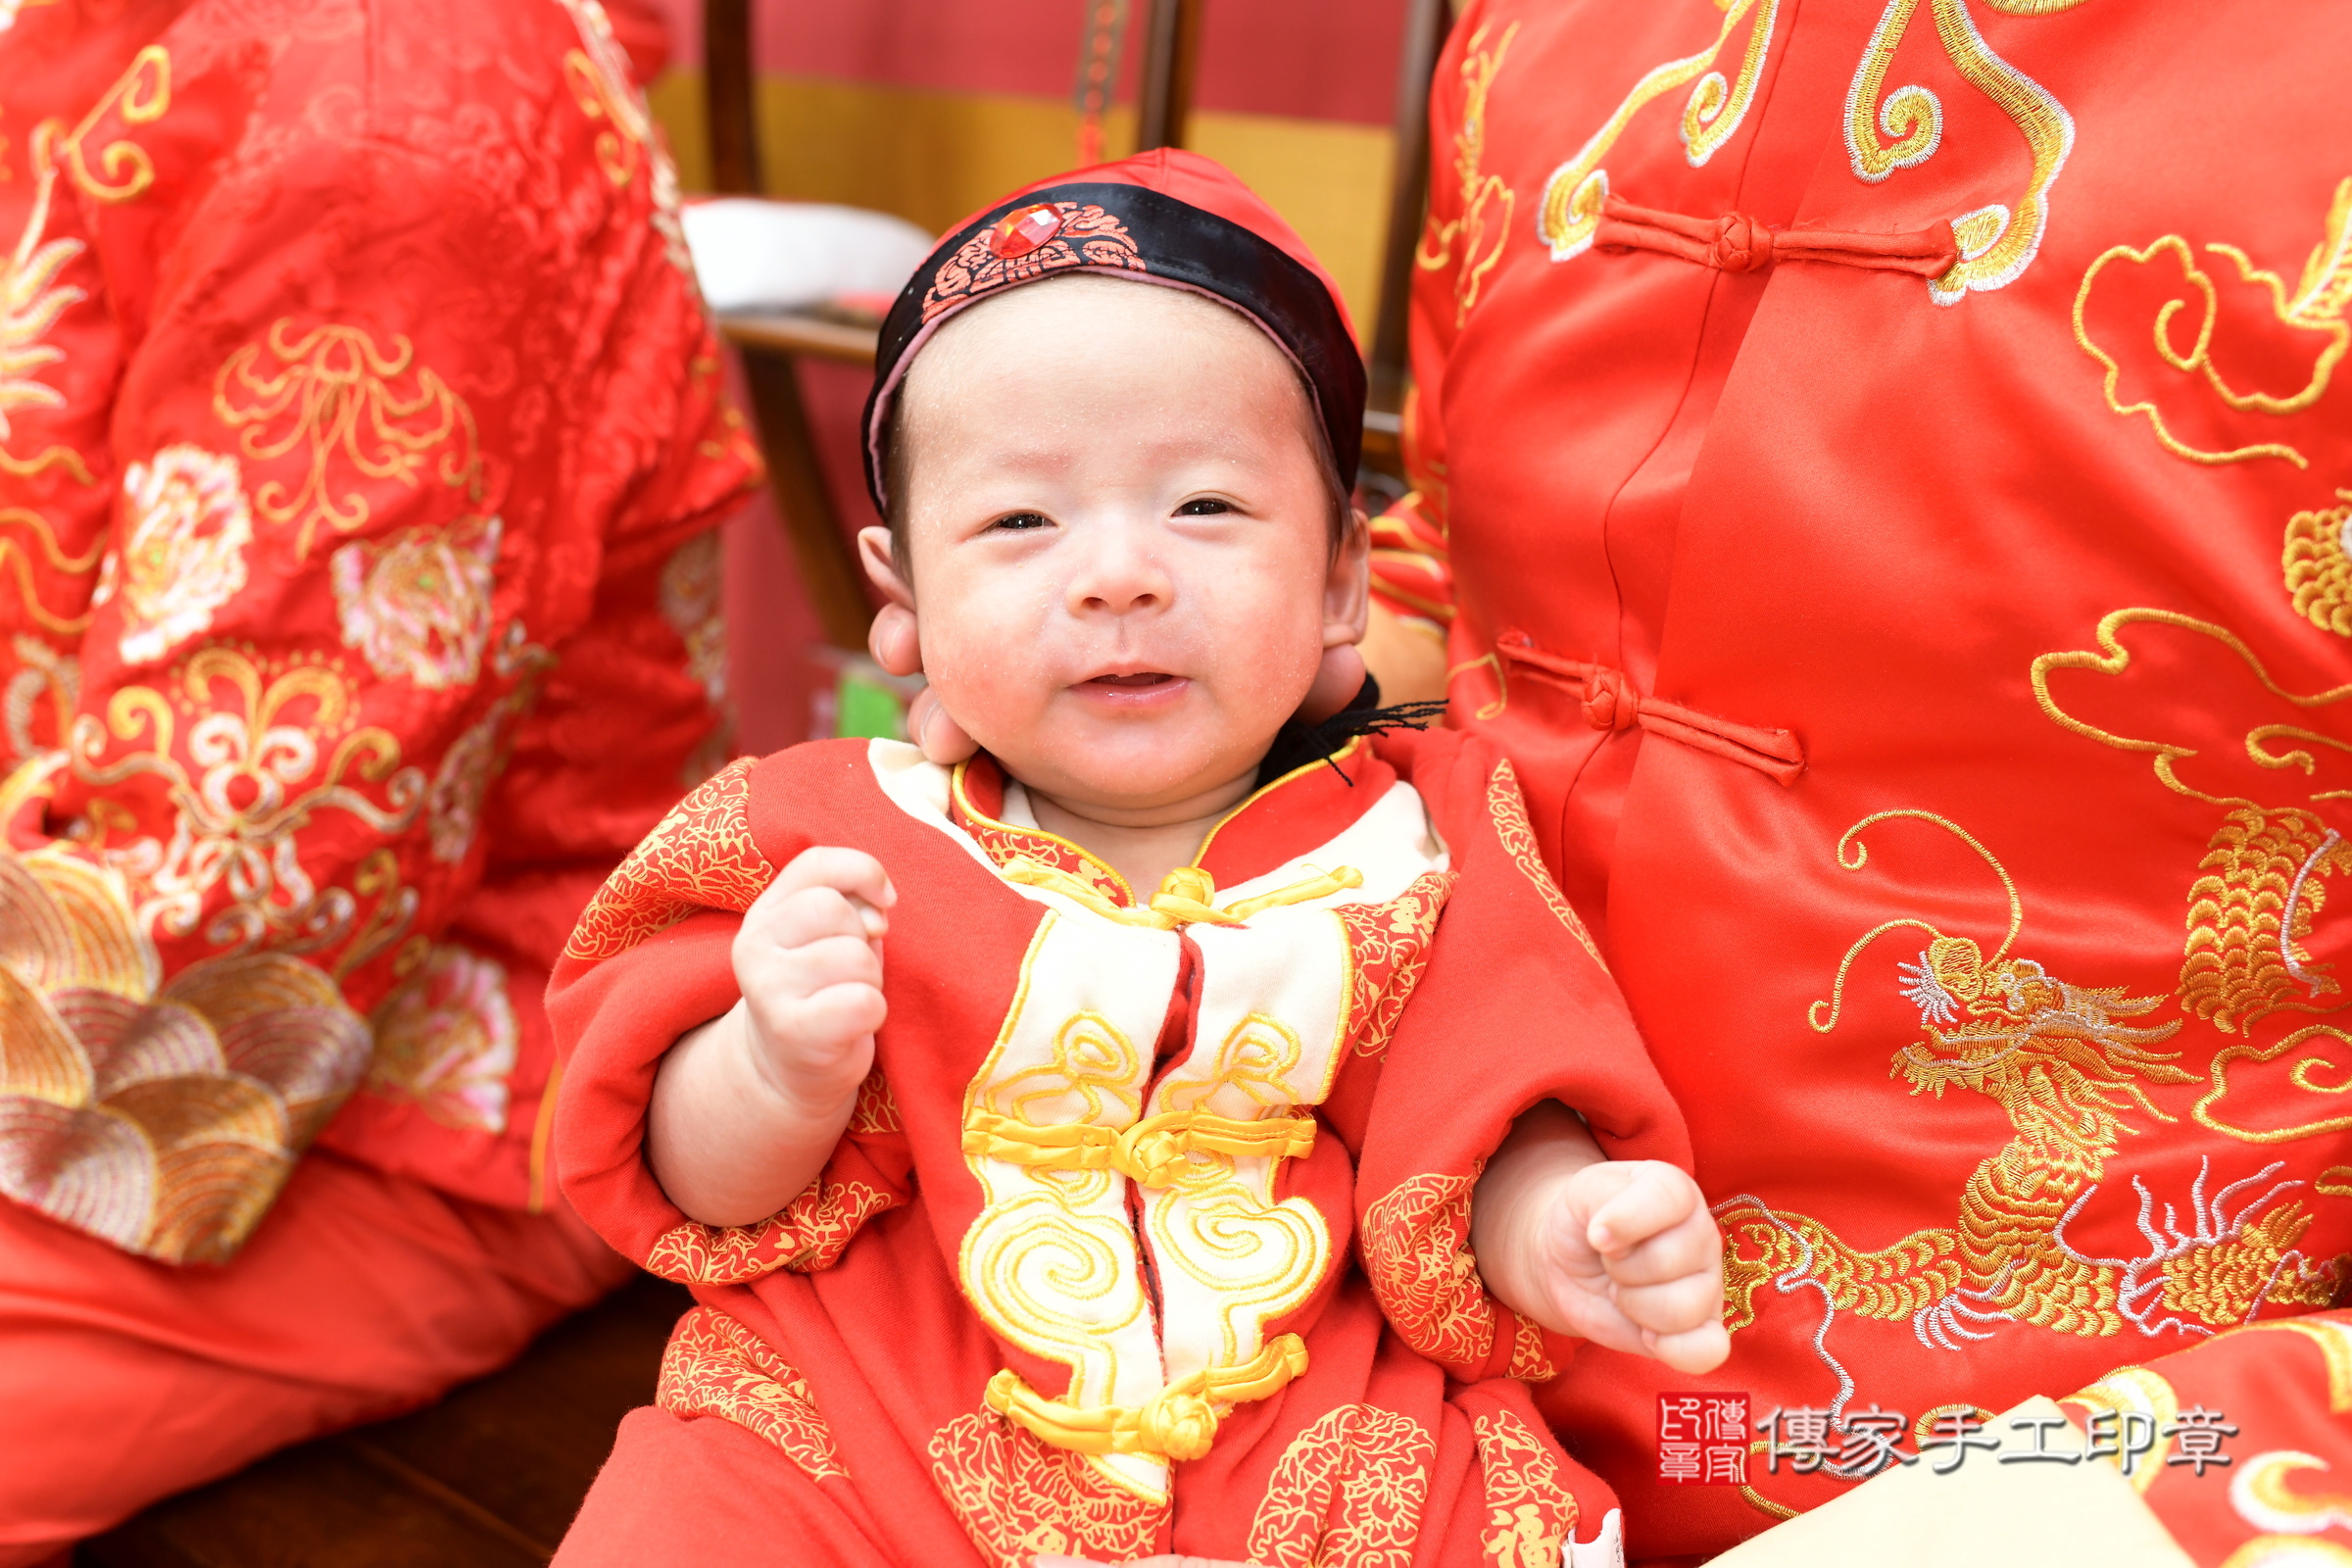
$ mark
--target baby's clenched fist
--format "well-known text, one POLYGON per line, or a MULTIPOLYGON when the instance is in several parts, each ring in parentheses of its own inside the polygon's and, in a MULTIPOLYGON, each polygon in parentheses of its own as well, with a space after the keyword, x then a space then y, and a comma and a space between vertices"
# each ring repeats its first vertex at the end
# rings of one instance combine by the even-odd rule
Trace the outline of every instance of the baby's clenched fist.
POLYGON ((760 1074, 783 1100, 807 1113, 819 1114, 850 1100, 871 1068, 874 1033, 885 1019, 882 952, 888 911, 897 897, 881 864, 870 854, 844 848, 816 847, 796 856, 747 912, 732 948, 733 968, 745 1003, 747 1041, 760 1074))

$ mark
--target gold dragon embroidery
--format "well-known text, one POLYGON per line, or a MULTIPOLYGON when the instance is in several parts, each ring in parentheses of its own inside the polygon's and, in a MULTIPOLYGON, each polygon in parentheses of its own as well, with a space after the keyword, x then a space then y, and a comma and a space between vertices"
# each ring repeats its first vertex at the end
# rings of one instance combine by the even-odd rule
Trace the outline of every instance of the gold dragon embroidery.
POLYGON ((1759 1291, 1818 1290, 1830 1309, 1881 1320, 1909 1318, 1923 1343, 1954 1350, 2010 1321, 2086 1337, 2176 1329, 2197 1335, 2239 1324, 2265 1303, 2318 1305, 2331 1300, 2347 1260, 2308 1258, 2294 1246, 2313 1219, 2298 1200, 2276 1201, 2298 1182, 2272 1182, 2278 1162, 2208 1192, 2209 1169, 2202 1166, 2190 1194, 2187 1228, 2134 1177, 2143 1252, 2131 1258, 2088 1255, 2068 1241, 2067 1227, 2100 1190, 2132 1112, 2170 1122, 2143 1086, 2196 1083, 2161 1047, 2181 1023, 2136 1023, 2165 1000, 2072 984, 2009 951, 2024 924, 2015 883, 1990 851, 1954 823, 1924 810, 1882 811, 1852 826, 1837 846, 1839 865, 1859 872, 1869 859, 1860 835, 1887 819, 1922 820, 1950 831, 1993 868, 2009 898, 2009 929, 1989 958, 1976 942, 1905 916, 1869 930, 1846 952, 1828 1001, 1813 1004, 1811 1026, 1825 1033, 1837 1027, 1853 962, 1878 937, 1908 928, 1929 939, 1915 961, 1900 965, 1902 994, 1919 1011, 1921 1036, 1895 1053, 1890 1070, 1916 1093, 1962 1089, 1990 1099, 2010 1120, 2012 1139, 1979 1164, 1961 1192, 1955 1224, 1922 1229, 1879 1249, 1854 1247, 1821 1221, 1741 1194, 1716 1206, 1729 1241, 1727 1324, 1736 1332, 1756 1320, 1759 1291))

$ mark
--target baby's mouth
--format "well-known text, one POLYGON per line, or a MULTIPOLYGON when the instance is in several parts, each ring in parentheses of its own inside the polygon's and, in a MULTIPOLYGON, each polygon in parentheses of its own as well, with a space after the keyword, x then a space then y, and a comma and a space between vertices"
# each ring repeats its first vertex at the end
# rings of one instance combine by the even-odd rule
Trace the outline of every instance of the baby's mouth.
POLYGON ((1094 686, 1121 690, 1143 689, 1165 684, 1177 678, 1165 672, 1146 671, 1127 674, 1109 674, 1094 677, 1083 684, 1094 686))

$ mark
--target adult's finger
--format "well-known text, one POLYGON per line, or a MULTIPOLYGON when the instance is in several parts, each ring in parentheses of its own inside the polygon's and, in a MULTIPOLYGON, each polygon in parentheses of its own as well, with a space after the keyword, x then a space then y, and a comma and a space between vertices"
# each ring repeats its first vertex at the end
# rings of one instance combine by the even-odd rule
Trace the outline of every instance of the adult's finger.
POLYGON ((951 715, 931 688, 925 687, 910 703, 906 716, 907 734, 929 762, 942 766, 951 766, 967 760, 979 751, 978 744, 951 715))

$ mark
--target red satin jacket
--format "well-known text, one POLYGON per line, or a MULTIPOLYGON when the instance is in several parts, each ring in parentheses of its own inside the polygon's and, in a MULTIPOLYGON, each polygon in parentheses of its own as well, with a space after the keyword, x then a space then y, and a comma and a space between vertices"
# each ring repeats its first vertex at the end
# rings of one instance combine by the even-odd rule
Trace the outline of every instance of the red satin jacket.
POLYGON ((724 666, 712 524, 758 466, 729 408, 674 215, 674 179, 609 21, 596 2, 72 0, 0 8, 0 228, 13 238, 0 306, 0 748, 10 759, 0 902, 0 1192, 129 1250, 173 1262, 232 1254, 312 1139, 490 1203, 538 1204, 552 1051, 539 997, 569 924, 609 868, 725 752, 715 706, 724 666))
POLYGON ((1439 68, 1432 206, 1414 294, 1416 496, 1381 526, 1387 602, 1447 631, 1453 721, 1493 737, 1518 761, 1543 850, 1589 919, 1690 1130, 1731 1247, 1733 1360, 1704 1381, 1595 1353, 1544 1396, 1563 1439, 1625 1497, 1634 1554, 1711 1552, 1885 1466, 1951 1444, 2027 1396, 2080 1390, 2077 1416, 2153 1440, 2134 1481, 2199 1563, 2352 1547, 2337 1471, 2352 1464, 2352 1330, 2327 1311, 2352 1277, 2347 925, 2326 911, 2352 860, 2352 411, 2341 363, 2352 335, 2352 145, 2339 130, 2352 12, 2319 3, 2171 8, 2025 0, 1473 0, 1439 68), (1655 1396, 1690 1388, 1751 1396, 1746 1484, 1661 1483, 1655 1396), (2224 1424, 2226 1468, 2185 1462, 2224 1424))

